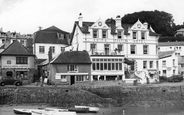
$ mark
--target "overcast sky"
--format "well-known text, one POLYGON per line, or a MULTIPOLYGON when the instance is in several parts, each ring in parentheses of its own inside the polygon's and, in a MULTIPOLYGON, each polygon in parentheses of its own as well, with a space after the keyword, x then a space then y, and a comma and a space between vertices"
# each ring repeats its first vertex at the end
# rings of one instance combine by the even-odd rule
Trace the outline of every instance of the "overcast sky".
POLYGON ((115 18, 119 14, 122 18, 125 14, 132 13, 142 11, 153 11, 155 10, 164 11, 173 15, 174 22, 181 25, 184 21, 184 0, 0 0, 0 27, 2 27, 4 32, 10 31, 12 32, 16 31, 22 34, 31 34, 38 30, 39 25, 44 29, 54 25, 59 28, 65 31, 71 32, 73 27, 74 21, 77 21, 79 13, 83 13, 83 21, 90 21, 95 22, 100 18, 105 21, 108 18, 115 18))

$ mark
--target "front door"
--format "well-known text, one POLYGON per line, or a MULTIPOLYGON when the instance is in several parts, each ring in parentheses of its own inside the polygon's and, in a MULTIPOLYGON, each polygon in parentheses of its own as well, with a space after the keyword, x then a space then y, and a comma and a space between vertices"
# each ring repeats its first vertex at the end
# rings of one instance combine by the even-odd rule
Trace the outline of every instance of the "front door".
POLYGON ((75 83, 75 77, 76 76, 72 75, 70 77, 70 85, 76 84, 75 83))

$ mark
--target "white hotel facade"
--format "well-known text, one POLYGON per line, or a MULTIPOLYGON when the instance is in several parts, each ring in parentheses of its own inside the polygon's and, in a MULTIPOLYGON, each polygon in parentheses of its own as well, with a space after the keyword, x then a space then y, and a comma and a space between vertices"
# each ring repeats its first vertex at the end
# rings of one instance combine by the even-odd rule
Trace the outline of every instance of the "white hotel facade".
MULTIPOLYGON (((152 74, 157 74, 158 70, 157 71, 158 65, 158 54, 157 49, 159 34, 156 34, 151 27, 149 29, 147 23, 142 24, 139 20, 134 24, 121 24, 121 20, 120 16, 117 16, 115 25, 108 26, 103 20, 99 19, 95 22, 89 22, 83 21, 82 13, 79 16, 79 20, 74 23, 73 32, 72 31, 71 42, 72 50, 76 50, 80 51, 84 50, 88 51, 92 61, 92 78, 97 80, 104 79, 102 80, 120 79, 125 80, 125 71, 127 70, 126 65, 124 62, 124 58, 130 59, 135 61, 134 66, 134 71, 139 72, 147 70, 152 74)), ((131 68, 127 69, 130 70, 131 68)))

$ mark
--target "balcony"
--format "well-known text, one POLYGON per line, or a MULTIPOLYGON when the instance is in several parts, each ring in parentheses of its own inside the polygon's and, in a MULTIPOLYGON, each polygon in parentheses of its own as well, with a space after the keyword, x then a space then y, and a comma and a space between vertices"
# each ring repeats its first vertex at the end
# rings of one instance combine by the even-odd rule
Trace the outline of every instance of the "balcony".
POLYGON ((89 54, 92 55, 124 55, 124 51, 111 51, 107 52, 103 51, 93 51, 95 52, 90 51, 89 54))

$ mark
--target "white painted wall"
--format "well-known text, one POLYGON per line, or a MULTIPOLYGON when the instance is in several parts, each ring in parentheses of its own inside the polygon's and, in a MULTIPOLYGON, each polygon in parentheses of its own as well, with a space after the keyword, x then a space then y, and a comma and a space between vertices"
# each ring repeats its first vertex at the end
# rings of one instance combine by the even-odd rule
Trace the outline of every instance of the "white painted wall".
POLYGON ((174 74, 173 71, 174 69, 175 71, 176 76, 178 73, 178 57, 177 54, 176 56, 174 52, 173 55, 171 57, 167 57, 162 59, 159 59, 159 70, 160 76, 161 76, 165 75, 163 74, 163 70, 166 70, 166 77, 169 77, 173 75, 174 74), (166 62, 166 66, 163 67, 162 64, 165 59, 166 62), (173 58, 175 61, 175 65, 173 65, 173 58))
POLYGON ((53 46, 55 47, 55 53, 53 53, 53 57, 54 57, 61 53, 61 47, 66 47, 66 45, 60 44, 50 44, 36 43, 35 46, 34 54, 36 55, 38 59, 48 59, 48 55, 49 49, 52 45, 53 46), (45 52, 43 53, 39 53, 39 46, 45 46, 45 52))

